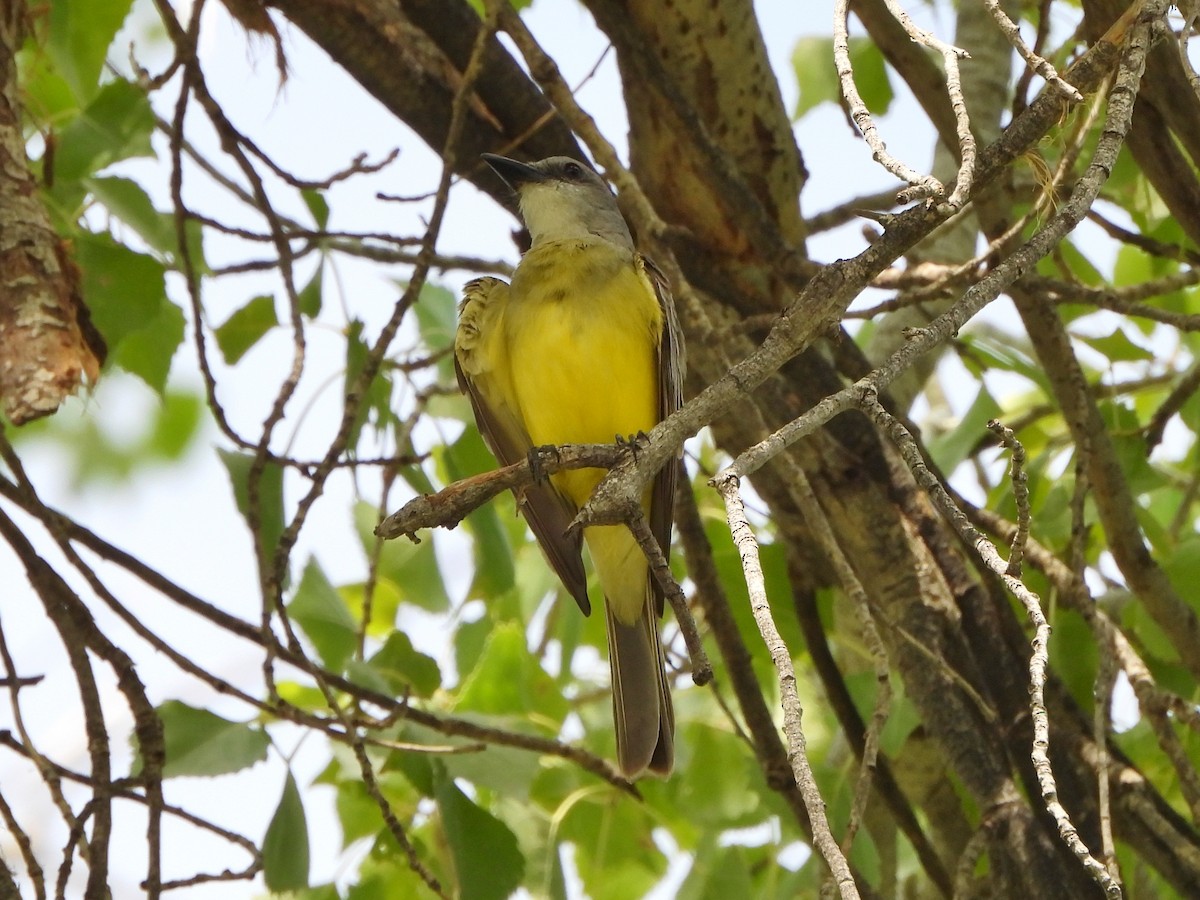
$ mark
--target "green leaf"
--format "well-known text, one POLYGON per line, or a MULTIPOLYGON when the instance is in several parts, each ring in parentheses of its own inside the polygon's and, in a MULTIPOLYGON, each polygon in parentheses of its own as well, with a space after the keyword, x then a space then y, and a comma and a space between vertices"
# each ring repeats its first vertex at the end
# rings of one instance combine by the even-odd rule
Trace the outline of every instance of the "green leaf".
POLYGON ((323 711, 328 711, 328 703, 324 695, 319 688, 309 685, 301 685, 294 682, 284 681, 277 681, 278 694, 282 700, 301 709, 312 712, 323 711))
POLYGON ((1116 158, 1109 181, 1105 185, 1104 196, 1120 206, 1133 220, 1137 230, 1150 237, 1159 238, 1154 232, 1167 222, 1173 222, 1170 212, 1158 193, 1130 153, 1122 152, 1116 158))
POLYGON ((341 900, 341 896, 335 883, 322 885, 292 891, 288 896, 288 900, 341 900))
POLYGON ((1097 649, 1091 630, 1077 614, 1058 608, 1051 622, 1052 626, 1049 647, 1052 659, 1056 660, 1055 669, 1059 677, 1068 688, 1082 710, 1089 711, 1093 708, 1094 686, 1097 664, 1097 649))
POLYGON ((1170 580, 1182 596, 1190 598, 1193 608, 1200 612, 1200 603, 1197 599, 1194 587, 1200 583, 1200 537, 1194 534, 1190 534, 1176 546, 1164 563, 1163 567, 1170 580))
POLYGON ((1150 361, 1154 359, 1154 353, 1134 343, 1121 327, 1116 327, 1112 333, 1104 337, 1075 336, 1081 341, 1104 355, 1111 362, 1128 361, 1150 361))
POLYGON ((236 363, 272 328, 278 324, 273 295, 260 295, 253 298, 244 306, 236 311, 221 325, 215 329, 215 337, 226 363, 232 365, 236 363))
POLYGON ((325 230, 329 221, 330 207, 322 191, 309 188, 301 190, 301 197, 312 215, 318 230, 325 230))
POLYGON ((798 39, 792 55, 792 62, 799 89, 799 96, 792 117, 797 119, 813 108, 825 102, 837 102, 840 92, 840 88, 833 53, 832 37, 811 35, 798 39))
POLYGON ((264 881, 271 892, 278 893, 307 888, 309 876, 309 839, 303 802, 293 775, 289 769, 280 801, 267 829, 262 848, 264 881))
POLYGON ((346 780, 337 782, 336 808, 342 832, 342 849, 346 848, 354 841, 377 833, 381 826, 381 817, 378 804, 367 792, 361 781, 346 780))
MULTIPOLYGON (((377 581, 392 586, 404 600, 431 612, 445 611, 450 605, 431 539, 414 545, 410 540, 402 539, 385 541, 379 549, 376 570, 377 581)), ((355 523, 364 552, 369 560, 374 556, 377 539, 373 532, 377 521, 377 510, 368 503, 357 503, 354 510, 355 523)))
MULTIPOLYGON (((1067 265, 1074 279, 1084 285, 1098 287, 1106 284, 1107 280, 1083 252, 1076 247, 1074 243, 1069 240, 1064 240, 1058 246, 1056 253, 1059 259, 1067 265)), ((1045 273, 1053 276, 1060 276, 1061 272, 1045 273)), ((1131 248, 1121 247, 1121 252, 1131 248)))
POLYGON ((535 712, 540 720, 561 722, 569 709, 557 686, 526 648, 524 630, 516 623, 506 623, 493 629, 475 668, 462 687, 455 707, 456 711, 474 711, 497 715, 514 715, 524 718, 535 712))
POLYGON ((912 701, 900 692, 893 699, 890 712, 880 737, 880 747, 887 753, 895 756, 899 755, 905 741, 913 731, 921 726, 922 720, 920 713, 912 701))
POLYGON ((398 613, 402 600, 400 593, 390 581, 380 582, 376 579, 372 585, 370 613, 370 621, 364 623, 365 615, 365 592, 367 588, 367 582, 352 583, 339 586, 338 590, 351 613, 360 624, 365 624, 366 635, 372 637, 384 639, 395 630, 398 613))
MULTIPOLYGON (((146 244, 174 265, 180 255, 174 216, 156 209, 145 190, 131 179, 112 176, 84 178, 83 184, 88 192, 111 213, 133 229, 146 244)), ((185 222, 185 232, 191 264, 199 271, 206 271, 203 249, 203 229, 200 223, 190 219, 185 222)))
MULTIPOLYGON (((389 772, 397 772, 417 791, 423 796, 432 796, 435 789, 434 757, 428 754, 397 751, 390 755, 384 768, 389 772)), ((402 729, 401 738, 412 740, 415 744, 427 741, 428 730, 413 726, 409 726, 402 729)), ((435 735, 433 741, 440 744, 447 743, 443 736, 435 735)))
POLYGON ((291 891, 288 895, 288 900, 342 900, 336 884, 326 884, 318 886, 295 890, 291 891))
POLYGON ((36 52, 23 52, 18 57, 19 70, 18 77, 25 114, 39 124, 56 122, 59 127, 79 112, 81 104, 60 70, 48 53, 36 52))
MULTIPOLYGON (((486 13, 486 9, 484 0, 467 0, 468 3, 482 19, 486 13)), ((510 0, 510 4, 514 11, 518 12, 530 6, 533 0, 510 0)))
POLYGON ((460 896, 474 900, 506 900, 520 884, 524 875, 525 863, 514 834, 504 823, 474 803, 444 774, 438 773, 435 797, 457 876, 460 896))
POLYGON ((677 772, 667 787, 672 798, 671 806, 684 816, 690 824, 702 827, 708 825, 724 829, 754 825, 761 813, 760 790, 763 786, 761 773, 747 758, 740 738, 730 731, 699 724, 686 723, 681 729, 679 743, 681 758, 677 772), (713 772, 721 772, 721 778, 713 778, 713 772))
POLYGON ((310 318, 316 318, 320 313, 323 303, 323 275, 325 258, 322 253, 317 267, 311 279, 298 293, 298 305, 301 313, 310 318))
POLYGON ((176 233, 172 217, 158 211, 143 188, 135 182, 127 178, 111 176, 86 178, 84 182, 86 189, 110 212, 135 230, 149 246, 165 255, 173 252, 176 247, 176 233))
MULTIPOLYGON (((502 524, 495 503, 488 503, 471 512, 463 522, 474 539, 474 576, 471 588, 471 596, 493 597, 513 587, 515 580, 512 545, 502 524)), ((494 468, 496 464, 475 426, 469 426, 454 444, 435 451, 435 457, 442 466, 447 483, 494 468)))
POLYGON ((144 442, 147 450, 157 458, 170 461, 178 460, 191 445, 200 428, 202 413, 205 408, 204 400, 196 394, 177 391, 165 392, 151 431, 144 442))
MULTIPOLYGON (((444 287, 426 282, 414 307, 423 344, 431 352, 443 351, 452 346, 457 326, 456 311, 456 298, 453 292, 444 287)), ((437 362, 437 369, 440 380, 452 383, 454 376, 452 353, 444 353, 437 362)))
MULTIPOLYGON (((792 61, 799 88, 799 97, 793 115, 796 120, 815 107, 825 102, 839 103, 841 88, 833 53, 833 40, 831 36, 807 36, 799 39, 793 51, 792 61)), ((882 53, 872 41, 864 37, 852 37, 849 41, 849 51, 855 74, 855 84, 863 101, 871 113, 886 113, 894 96, 882 53)))
POLYGON ((1001 414, 1001 408, 981 382, 977 396, 971 406, 958 425, 950 432, 929 441, 927 447, 932 458, 942 472, 949 474, 956 468, 987 435, 987 422, 1001 414))
POLYGON ((132 5, 132 0, 51 0, 46 49, 59 71, 81 102, 85 102, 95 94, 108 49, 124 21, 132 5))
MULTIPOLYGON (((528 799, 532 783, 543 768, 538 755, 522 749, 492 744, 484 752, 451 754, 439 758, 447 771, 454 778, 463 778, 475 785, 502 793, 523 802, 528 799)), ((437 734, 431 734, 430 742, 438 740, 437 734)))
POLYGON ((851 37, 849 43, 850 58, 854 67, 856 84, 861 97, 870 112, 874 114, 882 114, 887 112, 894 97, 882 51, 871 39, 864 37, 851 37))
POLYGON ((147 319, 142 327, 130 333, 110 351, 109 358, 112 363, 137 376, 163 397, 175 352, 182 343, 185 335, 185 320, 183 312, 173 303, 164 300, 157 314, 147 319))
MULTIPOLYGON (((372 422, 379 428, 389 423, 398 421, 391 408, 392 383, 387 374, 377 370, 365 391, 359 406, 358 415, 350 433, 350 446, 356 445, 365 423, 372 422)), ((370 350, 363 337, 364 326, 360 320, 353 320, 347 328, 347 354, 345 378, 345 392, 349 393, 365 368, 370 350)))
POLYGON ((294 597, 287 607, 289 615, 302 629, 312 643, 324 665, 332 671, 340 672, 357 645, 357 624, 339 593, 334 588, 315 559, 309 559, 294 597))
POLYGON ((631 803, 614 792, 593 795, 572 805, 562 817, 559 833, 560 842, 574 842, 576 851, 574 860, 586 894, 593 900, 621 900, 625 898, 645 896, 664 874, 667 864, 663 855, 653 848, 651 833, 656 824, 654 811, 644 804, 631 803))
POLYGON ((1165 479, 1164 475, 1150 463, 1146 456, 1145 441, 1141 432, 1141 425, 1135 412, 1124 398, 1103 401, 1098 405, 1101 416, 1112 436, 1112 442, 1125 477, 1128 488, 1135 497, 1163 486, 1165 479))
POLYGON ((453 635, 456 667, 460 680, 464 678, 477 666, 495 623, 487 615, 483 615, 478 620, 461 623, 453 635))
POLYGON ((150 140, 155 124, 155 117, 144 91, 133 83, 117 79, 104 85, 85 109, 58 133, 58 147, 55 158, 55 177, 56 191, 117 161, 139 156, 154 157, 150 140))
POLYGON ((1155 258, 1140 248, 1129 245, 1122 245, 1118 250, 1113 269, 1113 287, 1124 287, 1148 281, 1162 274, 1155 258))
MULTIPOLYGON (((211 777, 240 771, 266 759, 270 742, 266 732, 252 724, 230 721, 204 709, 195 708, 178 701, 169 701, 156 708, 164 729, 165 763, 163 771, 164 777, 198 776, 211 777)), ((138 774, 142 767, 139 757, 133 774, 138 774)))
POLYGON ((415 650, 409 638, 404 632, 394 631, 386 640, 383 647, 360 668, 368 670, 377 678, 383 690, 396 694, 402 694, 408 689, 418 697, 429 698, 441 684, 441 672, 435 659, 415 650))
POLYGON ((1022 375, 1034 384, 1041 388, 1046 395, 1053 396, 1053 392, 1043 369, 1027 351, 1026 347, 993 336, 983 331, 977 332, 968 332, 960 335, 960 340, 969 348, 970 354, 963 358, 972 374, 978 374, 989 368, 996 368, 1022 375))
POLYGON ((861 872, 864 881, 869 884, 878 884, 881 877, 880 854, 879 849, 874 843, 869 829, 861 829, 857 835, 851 850, 849 861, 857 872, 861 872))
POLYGON ((713 836, 707 836, 694 855, 692 866, 675 900, 721 900, 725 898, 758 896, 748 870, 744 848, 736 846, 720 847, 713 836))
POLYGON ((272 462, 264 463, 257 481, 257 502, 251 510, 250 476, 254 460, 252 455, 219 448, 218 453, 229 474, 239 512, 254 530, 256 520, 260 559, 266 560, 272 557, 283 530, 283 471, 281 466, 272 462))
POLYGON ((94 323, 109 344, 113 351, 126 336, 142 328, 161 311, 166 301, 164 265, 153 257, 136 252, 103 234, 82 233, 75 238, 75 255, 82 274, 82 287, 94 323))
POLYGON ((164 389, 174 354, 184 337, 185 321, 181 310, 167 299, 165 291, 165 268, 161 262, 150 256, 136 252, 106 235, 83 232, 75 238, 75 255, 82 274, 82 288, 94 323, 108 343, 110 361, 141 378, 161 395, 164 389))

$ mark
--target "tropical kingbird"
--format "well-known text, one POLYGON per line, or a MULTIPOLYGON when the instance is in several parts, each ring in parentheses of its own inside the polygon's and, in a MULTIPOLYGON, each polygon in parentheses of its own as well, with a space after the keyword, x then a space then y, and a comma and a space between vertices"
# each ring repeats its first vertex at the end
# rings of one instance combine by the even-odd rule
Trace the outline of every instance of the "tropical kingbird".
MULTIPOLYGON (((663 273, 637 251, 612 193, 597 173, 575 159, 555 157, 529 164, 485 153, 484 160, 518 195, 520 212, 532 240, 509 284, 497 278, 480 278, 466 285, 455 342, 455 362, 460 386, 469 397, 483 438, 502 465, 521 461, 533 447, 571 443, 604 443, 649 430, 681 404, 682 340, 663 273)), ((665 599, 627 526, 589 526, 583 535, 604 593, 619 766, 630 778, 646 770, 665 775, 672 769, 674 718, 658 627, 665 599)), ((519 496, 521 510, 553 568, 585 614, 591 613, 579 535, 566 529, 606 472, 598 468, 561 471, 519 496)), ((672 460, 658 474, 642 500, 654 536, 664 553, 669 553, 676 466, 672 460)))

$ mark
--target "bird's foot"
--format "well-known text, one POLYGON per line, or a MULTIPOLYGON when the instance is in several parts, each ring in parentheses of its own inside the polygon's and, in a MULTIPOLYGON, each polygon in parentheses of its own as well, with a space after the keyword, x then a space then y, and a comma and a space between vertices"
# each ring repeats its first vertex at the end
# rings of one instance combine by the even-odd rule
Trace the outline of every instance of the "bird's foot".
POLYGON ((556 460, 560 459, 561 455, 556 445, 545 445, 532 447, 528 452, 527 457, 534 483, 539 484, 545 483, 549 476, 545 469, 543 461, 543 454, 556 460))
POLYGON ((615 441, 616 445, 630 453, 636 461, 638 454, 642 447, 649 444, 649 436, 643 431, 639 430, 638 432, 627 437, 620 435, 615 435, 615 441))

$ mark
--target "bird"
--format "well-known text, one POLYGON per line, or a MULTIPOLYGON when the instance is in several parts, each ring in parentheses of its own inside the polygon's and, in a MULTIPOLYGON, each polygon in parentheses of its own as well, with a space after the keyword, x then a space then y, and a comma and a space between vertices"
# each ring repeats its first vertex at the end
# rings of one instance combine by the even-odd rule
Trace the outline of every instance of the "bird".
MULTIPOLYGON (((598 173, 578 160, 560 156, 529 163, 485 153, 483 159, 517 196, 520 215, 532 241, 508 283, 493 277, 476 278, 464 287, 454 345, 456 373, 486 444, 502 466, 523 461, 535 447, 568 443, 609 443, 646 432, 681 406, 684 359, 682 337, 666 278, 650 259, 638 252, 612 192, 598 173)), ((624 776, 669 775, 674 763, 674 714, 659 629, 665 598, 630 530, 624 525, 601 525, 568 532, 568 526, 607 472, 599 468, 564 470, 523 490, 518 505, 552 568, 585 615, 591 611, 581 545, 586 544, 604 596, 618 765, 624 776)), ((660 548, 669 553, 677 466, 673 458, 658 472, 643 498, 643 509, 660 548)))

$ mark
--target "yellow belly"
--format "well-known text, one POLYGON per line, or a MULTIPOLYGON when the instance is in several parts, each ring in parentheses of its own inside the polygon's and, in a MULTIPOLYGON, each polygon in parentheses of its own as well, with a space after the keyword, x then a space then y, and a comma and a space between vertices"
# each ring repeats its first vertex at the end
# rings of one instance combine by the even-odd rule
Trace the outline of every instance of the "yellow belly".
MULTIPOLYGON (((612 246, 572 241, 542 245, 526 254, 514 277, 505 328, 516 402, 533 445, 572 443, 609 443, 616 438, 650 430, 658 422, 657 347, 664 320, 652 287, 636 267, 631 253, 612 246)), ((587 468, 554 475, 553 484, 577 506, 582 506, 605 472, 587 468)))

